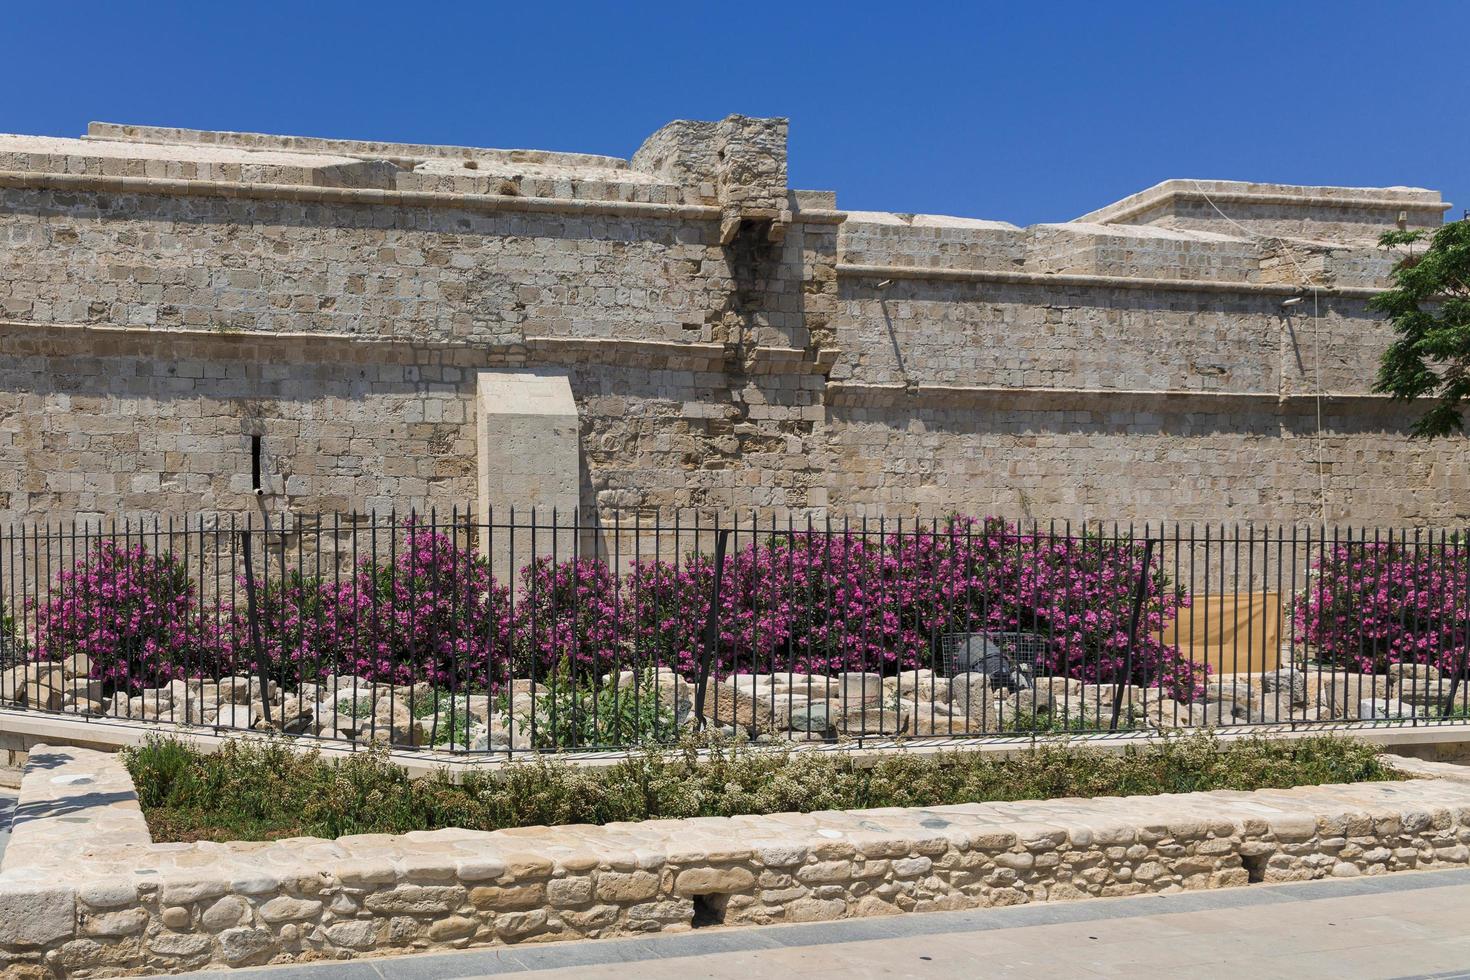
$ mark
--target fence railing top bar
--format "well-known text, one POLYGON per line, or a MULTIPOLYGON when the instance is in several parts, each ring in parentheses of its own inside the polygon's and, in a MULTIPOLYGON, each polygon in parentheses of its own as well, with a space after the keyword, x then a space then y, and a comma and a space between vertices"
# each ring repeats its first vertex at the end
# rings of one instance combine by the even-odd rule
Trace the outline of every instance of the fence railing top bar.
MULTIPOLYGON (((575 530, 605 534, 659 530, 684 532, 730 530, 739 534, 801 532, 844 534, 918 534, 950 531, 952 515, 846 515, 835 517, 773 512, 667 510, 587 514, 557 512, 539 508, 512 513, 500 508, 481 515, 471 508, 449 506, 440 510, 380 512, 334 511, 268 514, 230 511, 120 515, 116 517, 73 517, 39 521, 14 521, 0 526, 0 534, 8 538, 123 537, 261 532, 267 534, 323 534, 399 530, 410 524, 447 528, 561 532, 575 530)), ((1082 537, 1141 541, 1147 537, 1202 541, 1258 541, 1267 536, 1351 544, 1386 542, 1470 544, 1470 523, 1405 525, 1324 524, 1308 522, 1202 522, 1179 520, 1129 522, 1104 518, 1082 520, 1019 518, 1002 515, 979 515, 966 518, 977 533, 991 520, 1002 523, 1005 534, 1033 537, 1082 537)))

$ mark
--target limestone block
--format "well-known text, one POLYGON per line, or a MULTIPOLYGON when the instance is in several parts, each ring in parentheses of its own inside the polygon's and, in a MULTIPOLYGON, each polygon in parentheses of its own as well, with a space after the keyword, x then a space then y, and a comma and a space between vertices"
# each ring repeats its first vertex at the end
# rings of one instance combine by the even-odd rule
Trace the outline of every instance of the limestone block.
POLYGON ((382 915, 410 915, 419 916, 451 913, 466 900, 466 890, 460 886, 425 886, 402 884, 391 888, 375 892, 367 896, 364 903, 369 910, 382 915))
POLYGON ((1303 671, 1290 668, 1283 668, 1277 671, 1262 673, 1261 678, 1262 701, 1274 701, 1279 699, 1282 703, 1293 706, 1304 707, 1309 703, 1307 677, 1303 671))
POLYGON ((76 901, 75 892, 69 888, 27 888, 10 887, 0 889, 0 945, 13 946, 43 946, 73 935, 75 931, 76 901))
POLYGON ((868 672, 842 672, 835 677, 836 696, 845 705, 851 706, 881 699, 884 692, 884 680, 881 674, 868 672))
POLYGON ((286 697, 279 707, 279 713, 275 719, 276 725, 286 734, 298 734, 307 730, 314 720, 314 710, 311 704, 297 697, 286 697))
POLYGON ((1248 705, 1258 699, 1259 693, 1255 685, 1249 680, 1238 675, 1229 679, 1208 682, 1205 686, 1205 696, 1207 700, 1248 705))
MULTIPOLYGON (((738 726, 753 734, 775 731, 777 726, 768 694, 760 698, 753 697, 722 681, 709 681, 706 685, 703 705, 704 719, 710 723, 721 726, 738 726)), ((670 706, 679 722, 683 723, 694 714, 696 689, 694 685, 675 675, 660 675, 656 690, 660 701, 670 706)))
POLYGON ((64 697, 74 700, 83 700, 100 702, 105 699, 104 685, 102 681, 88 679, 83 675, 70 677, 65 683, 63 689, 64 697))
POLYGON ((229 895, 220 898, 207 907, 201 915, 201 923, 208 932, 220 932, 238 925, 245 919, 249 912, 249 906, 244 899, 234 895, 229 895))
POLYGON ((260 909, 260 916, 265 922, 274 924, 289 921, 313 918, 321 913, 322 905, 321 901, 300 899, 282 895, 267 901, 260 909))
POLYGON ((59 662, 66 678, 85 678, 89 676, 92 668, 92 662, 86 654, 77 653, 67 657, 59 662))
POLYGON ((624 903, 651 900, 659 891, 659 881, 657 876, 645 871, 631 872, 601 872, 596 876, 595 887, 596 898, 600 901, 624 903))
MULTIPOLYGON (((61 692, 65 683, 62 669, 50 663, 32 663, 10 668, 0 673, 0 700, 30 704, 29 699, 33 692, 37 699, 33 706, 43 707, 49 704, 53 699, 49 691, 61 692)), ((59 707, 60 696, 55 699, 59 707)))
MULTIPOLYGON (((221 703, 232 703, 242 705, 247 705, 254 701, 260 701, 261 683, 258 678, 242 676, 227 676, 219 680, 217 684, 218 697, 221 703)), ((279 700, 280 694, 278 683, 269 680, 264 688, 272 702, 279 700)))
POLYGON ((825 700, 811 701, 802 700, 789 711, 787 727, 793 732, 827 732, 833 729, 839 713, 834 704, 825 700))
POLYGON ((950 682, 948 678, 938 676, 931 670, 906 670, 894 676, 883 678, 883 688, 885 695, 890 696, 896 694, 906 698, 947 704, 950 699, 950 682))
POLYGON ((1360 720, 1378 720, 1403 718, 1412 716, 1414 712, 1413 707, 1391 698, 1360 699, 1356 707, 1356 718, 1360 720))
POLYGON ((210 936, 172 933, 162 933, 149 939, 148 946, 153 953, 169 957, 199 957, 209 952, 213 945, 210 936))
MULTIPOLYGON (((1440 671, 1432 665, 1396 664, 1390 666, 1387 673, 1393 698, 1407 704, 1422 707, 1441 705, 1450 695, 1451 678, 1442 676, 1440 671)), ((1460 699, 1457 691, 1456 700, 1460 699)))
POLYGON ((898 734, 906 731, 910 720, 909 710, 901 704, 897 707, 875 703, 849 705, 836 722, 837 732, 850 735, 865 734, 898 734))
POLYGON ((738 691, 723 682, 712 681, 707 684, 704 705, 704 717, 715 724, 740 726, 753 734, 772 731, 776 728, 773 712, 769 704, 738 691))
POLYGON ((220 956, 227 964, 239 964, 263 956, 275 948, 275 940, 269 930, 252 927, 238 927, 225 930, 218 935, 217 939, 220 956))
POLYGON ((687 869, 679 872, 674 883, 675 894, 685 897, 698 895, 739 893, 751 891, 755 886, 755 877, 748 869, 737 867, 719 868, 707 867, 687 869))
POLYGON ((1079 692, 1080 700, 1088 707, 1102 706, 1109 714, 1121 687, 1121 702, 1124 706, 1141 703, 1146 699, 1151 701, 1159 696, 1157 690, 1149 690, 1146 695, 1143 688, 1130 684, 1116 686, 1112 684, 1083 684, 1079 692))
POLYGON ((1207 712, 1204 705, 1178 702, 1174 699, 1150 700, 1142 709, 1144 726, 1160 730, 1168 730, 1191 727, 1200 727, 1207 724, 1207 712))
POLYGON ((79 918, 82 933, 89 936, 100 937, 122 937, 143 931, 148 921, 148 912, 140 907, 109 912, 94 913, 79 918))
POLYGON ((906 733, 918 736, 934 736, 976 734, 994 729, 999 719, 998 709, 972 716, 950 714, 949 705, 932 702, 918 701, 903 703, 911 719, 906 733))
POLYGON ((28 707, 41 710, 59 710, 65 701, 65 692, 60 688, 61 671, 54 671, 40 679, 26 684, 23 693, 23 699, 28 707))
POLYGON ((325 929, 327 939, 335 946, 357 949, 366 949, 376 945, 379 924, 371 920, 350 920, 333 923, 325 929))
POLYGON ((1070 678, 1053 676, 1036 678, 1031 688, 1026 691, 1026 696, 1035 703, 1038 708, 1046 708, 1061 707, 1077 701, 1082 695, 1082 681, 1070 678))
POLYGON ((1323 717, 1337 720, 1357 718, 1358 707, 1362 702, 1386 699, 1390 692, 1390 684, 1387 676, 1350 673, 1335 673, 1321 676, 1317 694, 1317 707, 1323 717))
POLYGON ((952 713, 959 715, 982 716, 993 711, 995 703, 1000 695, 992 687, 989 676, 982 673, 971 672, 958 674, 950 679, 950 704, 952 713))
POLYGON ((801 711, 807 708, 811 702, 808 698, 784 693, 769 693, 762 696, 763 703, 769 706, 772 712, 774 730, 790 730, 792 726, 791 715, 795 712, 801 711))
MULTIPOLYGON (((572 520, 579 504, 579 414, 566 373, 542 369, 538 371, 482 371, 477 373, 476 424, 478 514, 483 521, 493 508, 497 520, 507 520, 511 507, 528 518, 532 507, 547 521, 555 508, 559 520, 572 520)), ((539 533, 537 544, 549 553, 556 535, 539 533)))
POLYGON ((15 703, 23 703, 25 686, 30 682, 30 676, 26 666, 19 666, 0 671, 0 700, 15 703))
POLYGON ((427 744, 428 734, 422 720, 415 718, 404 702, 384 699, 378 702, 371 725, 366 729, 360 730, 360 734, 364 734, 376 741, 385 741, 391 744, 417 746, 427 744))

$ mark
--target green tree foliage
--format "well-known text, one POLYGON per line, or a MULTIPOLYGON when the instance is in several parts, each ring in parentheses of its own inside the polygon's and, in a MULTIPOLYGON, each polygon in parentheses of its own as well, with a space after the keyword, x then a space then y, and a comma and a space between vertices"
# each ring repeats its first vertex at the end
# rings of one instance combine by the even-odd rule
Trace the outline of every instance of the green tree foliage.
POLYGON ((1397 336, 1384 354, 1373 390, 1400 399, 1436 398, 1437 402, 1411 426, 1414 437, 1432 438, 1464 432, 1463 404, 1470 398, 1470 220, 1450 223, 1435 231, 1426 250, 1416 254, 1411 246, 1427 237, 1424 231, 1393 231, 1380 237, 1380 245, 1387 248, 1406 246, 1411 250, 1392 270, 1393 286, 1370 301, 1370 307, 1387 315, 1397 336))

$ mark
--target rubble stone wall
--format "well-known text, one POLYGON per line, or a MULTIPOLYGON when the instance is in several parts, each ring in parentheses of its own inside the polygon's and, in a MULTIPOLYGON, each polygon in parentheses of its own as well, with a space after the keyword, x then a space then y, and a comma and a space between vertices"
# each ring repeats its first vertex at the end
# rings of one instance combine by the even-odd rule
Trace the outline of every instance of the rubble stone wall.
POLYGON ((1467 865, 1470 861, 1470 784, 1442 778, 1273 790, 773 815, 481 832, 455 830, 257 844, 152 845, 127 773, 112 754, 37 746, 29 760, 13 835, 0 875, 0 977, 78 977, 160 972, 685 930, 707 924, 754 925, 1228 887, 1467 865))

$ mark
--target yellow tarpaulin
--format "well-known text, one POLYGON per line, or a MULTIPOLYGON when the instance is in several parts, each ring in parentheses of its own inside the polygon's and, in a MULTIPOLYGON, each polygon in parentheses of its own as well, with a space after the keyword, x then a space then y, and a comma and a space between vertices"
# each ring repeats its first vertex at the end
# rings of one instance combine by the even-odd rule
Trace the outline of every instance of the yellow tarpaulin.
POLYGON ((1178 609, 1175 621, 1166 625, 1161 634, 1163 642, 1176 645, 1191 661, 1208 664, 1218 673, 1271 671, 1278 668, 1283 611, 1280 594, 1272 592, 1219 595, 1194 595, 1190 606, 1178 609))

